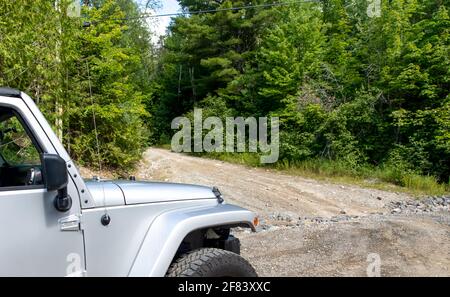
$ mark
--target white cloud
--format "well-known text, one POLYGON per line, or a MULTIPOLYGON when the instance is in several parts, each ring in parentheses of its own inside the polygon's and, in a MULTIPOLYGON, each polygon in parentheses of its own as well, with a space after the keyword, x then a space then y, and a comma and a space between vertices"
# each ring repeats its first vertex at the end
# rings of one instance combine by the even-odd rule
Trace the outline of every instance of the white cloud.
MULTIPOLYGON (((165 35, 168 27, 171 21, 171 17, 167 16, 163 16, 165 17, 146 18, 146 22, 154 36, 153 35, 152 42, 156 43, 159 41, 160 37, 165 35)), ((142 12, 153 15, 168 14, 176 13, 180 11, 180 6, 176 0, 165 0, 161 2, 161 8, 152 9, 148 8, 142 12)))

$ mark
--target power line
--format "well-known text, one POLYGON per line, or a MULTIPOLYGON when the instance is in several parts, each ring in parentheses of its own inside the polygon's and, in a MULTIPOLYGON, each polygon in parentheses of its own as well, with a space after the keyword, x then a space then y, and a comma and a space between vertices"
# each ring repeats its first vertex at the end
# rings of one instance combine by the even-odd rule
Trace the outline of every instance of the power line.
MULTIPOLYGON (((144 13, 138 16, 122 18, 110 19, 113 20, 120 21, 124 21, 142 19, 151 18, 170 17, 174 16, 195 15, 212 13, 221 12, 232 11, 236 11, 246 9, 266 8, 280 6, 285 6, 297 4, 318 3, 322 0, 298 0, 296 1, 279 2, 256 5, 249 5, 237 7, 221 8, 217 9, 205 10, 191 11, 175 13, 159 14, 154 14, 144 13)), ((89 27, 94 24, 100 21, 95 21, 91 23, 90 21, 83 21, 83 27, 89 27)), ((105 20, 109 18, 101 19, 100 22, 105 20)))
POLYGON ((281 2, 271 3, 256 5, 249 5, 237 7, 222 8, 216 9, 205 10, 193 11, 181 12, 177 13, 157 14, 155 15, 146 13, 139 15, 141 16, 124 18, 123 20, 139 19, 148 18, 170 17, 174 16, 193 15, 212 13, 218 12, 235 11, 245 9, 266 8, 280 6, 284 6, 296 4, 311 3, 319 3, 319 0, 300 0, 302 1, 297 1, 281 2))

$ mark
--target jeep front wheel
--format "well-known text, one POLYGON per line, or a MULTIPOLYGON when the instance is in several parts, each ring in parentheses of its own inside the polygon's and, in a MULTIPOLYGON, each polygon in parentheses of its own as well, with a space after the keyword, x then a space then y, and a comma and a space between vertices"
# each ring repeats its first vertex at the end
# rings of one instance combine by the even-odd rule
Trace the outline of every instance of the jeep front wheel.
POLYGON ((212 248, 203 248, 186 253, 178 258, 170 267, 167 273, 167 277, 257 277, 257 274, 252 266, 243 258, 239 255, 228 251, 212 248))

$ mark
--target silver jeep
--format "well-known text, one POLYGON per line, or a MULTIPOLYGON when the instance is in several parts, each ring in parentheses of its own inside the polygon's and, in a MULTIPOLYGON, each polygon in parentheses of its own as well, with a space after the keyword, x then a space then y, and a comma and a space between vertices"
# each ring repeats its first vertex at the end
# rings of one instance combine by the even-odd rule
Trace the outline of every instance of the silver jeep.
POLYGON ((93 180, 87 181, 82 179, 75 165, 32 99, 23 92, 7 88, 0 89, 0 276, 213 276, 257 276, 250 264, 239 255, 240 247, 239 240, 230 234, 230 228, 243 227, 255 230, 258 220, 253 213, 245 209, 225 203, 219 189, 190 185, 150 182, 93 180))

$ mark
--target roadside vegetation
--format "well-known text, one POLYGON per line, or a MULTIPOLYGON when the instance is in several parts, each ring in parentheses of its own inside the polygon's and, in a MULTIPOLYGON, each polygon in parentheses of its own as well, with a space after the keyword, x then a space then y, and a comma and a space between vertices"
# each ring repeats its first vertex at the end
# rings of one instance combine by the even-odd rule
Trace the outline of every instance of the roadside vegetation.
MULTIPOLYGON (((341 162, 333 160, 316 159, 312 160, 300 161, 294 164, 285 162, 278 162, 275 164, 261 164, 259 154, 249 153, 211 153, 205 154, 191 153, 190 155, 199 157, 208 158, 225 162, 247 166, 251 168, 259 168, 276 171, 285 174, 310 178, 342 184, 354 184, 369 188, 398 192, 404 192, 419 197, 434 195, 438 196, 445 195, 450 193, 450 185, 438 181, 437 177, 431 176, 425 176, 413 171, 409 171, 395 166, 390 167, 384 166, 375 166, 368 164, 352 166, 346 162, 341 162)), ((171 150, 170 144, 156 145, 156 147, 167 150, 171 150)), ((123 172, 115 176, 123 176, 123 172)))
MULTIPOLYGON (((378 1, 324 0, 313 3, 306 1, 284 6, 231 10, 174 17, 167 34, 157 45, 150 42, 152 33, 138 5, 132 0, 101 0, 83 1, 82 18, 71 18, 65 13, 71 1, 62 1, 56 10, 53 1, 0 1, 0 85, 15 87, 31 94, 63 137, 64 144, 79 163, 130 170, 139 159, 146 146, 168 144, 173 134, 170 124, 175 117, 192 114, 193 108, 202 108, 205 116, 232 117, 278 116, 281 122, 280 161, 273 167, 290 173, 378 185, 387 183, 418 193, 439 194, 449 190, 450 176, 450 1, 408 0, 381 1, 381 10, 368 13, 368 6, 378 1)), ((219 1, 179 0, 184 11, 215 10, 274 2, 266 0, 223 0, 219 1)), ((260 167, 258 155, 213 153, 205 156, 260 167)), ((149 1, 149 6, 156 5, 158 1, 149 1)))
POLYGON ((136 19, 141 12, 133 0, 113 0, 83 1, 81 17, 71 16, 70 11, 72 0, 49 1, 45 0, 28 1, 24 0, 0 0, 0 86, 9 86, 26 92, 35 99, 41 109, 52 124, 72 157, 80 163, 97 167, 106 166, 129 168, 139 160, 143 150, 147 145, 150 133, 147 125, 150 115, 147 109, 152 94, 151 81, 155 71, 154 67, 153 46, 150 41, 151 33, 142 19, 136 19))
MULTIPOLYGON (((157 95, 154 116, 159 126, 153 140, 164 143, 171 138, 170 119, 181 114, 189 114, 194 107, 203 108, 203 114, 221 116, 279 116, 281 121, 281 159, 274 167, 291 173, 373 184, 388 183, 419 193, 439 194, 449 190, 450 162, 450 86, 449 1, 396 0, 382 1, 381 14, 369 16, 367 12, 369 1, 330 0, 275 8, 179 17, 174 20, 160 56, 161 70, 156 79, 161 90, 157 95)), ((222 5, 214 1, 180 0, 185 10, 214 9, 249 4, 244 1, 223 1, 222 5)), ((208 156, 220 159, 259 167, 259 155, 214 153, 208 156)))
MULTIPOLYGON (((290 163, 281 162, 274 165, 264 166, 264 168, 276 170, 286 174, 302 176, 311 178, 339 183, 355 184, 366 187, 392 191, 405 192, 416 196, 441 195, 450 193, 450 185, 439 182, 437 178, 433 176, 425 176, 413 171, 407 171, 401 168, 384 166, 375 166, 368 164, 352 166, 346 162, 318 159, 313 160, 301 161, 294 164, 290 163)), ((207 157, 217 159, 222 161, 245 165, 253 167, 259 167, 263 166, 259 162, 259 156, 250 154, 208 154, 207 157)))

